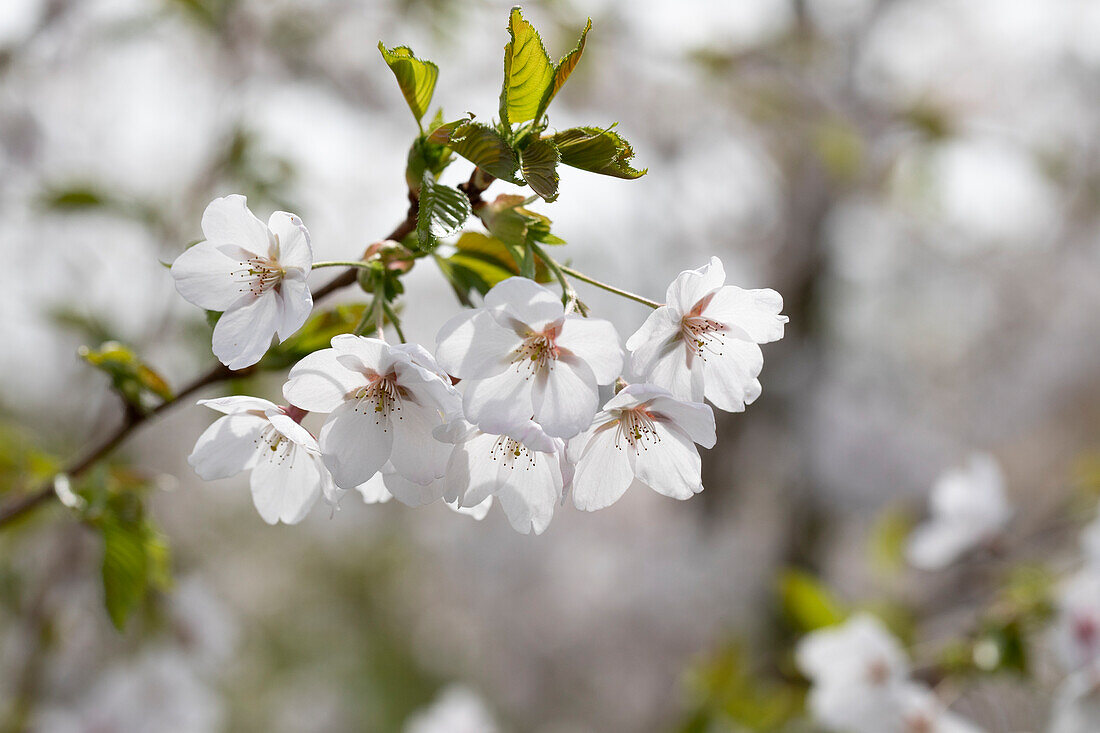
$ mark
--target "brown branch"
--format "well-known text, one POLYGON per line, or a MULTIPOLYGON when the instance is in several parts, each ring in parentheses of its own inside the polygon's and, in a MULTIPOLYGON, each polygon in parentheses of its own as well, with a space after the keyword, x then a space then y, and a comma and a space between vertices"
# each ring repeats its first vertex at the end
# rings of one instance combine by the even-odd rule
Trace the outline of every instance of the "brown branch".
MULTIPOLYGON (((130 436, 132 432, 152 418, 180 403, 183 399, 206 386, 233 378, 248 376, 256 367, 234 371, 218 363, 182 387, 172 400, 164 402, 149 412, 127 410, 123 423, 106 439, 73 461, 58 473, 74 477, 80 475, 109 454, 130 436)), ((0 508, 0 527, 5 526, 57 496, 51 479, 32 492, 16 498, 0 508)), ((459 186, 470 197, 471 207, 482 205, 481 195, 494 179, 475 168, 468 182, 459 186)), ((417 225, 418 199, 411 191, 409 197, 410 205, 405 218, 385 239, 400 241, 414 231, 417 225)), ((357 275, 357 268, 349 268, 313 293, 314 302, 320 301, 334 292, 355 283, 357 275)))

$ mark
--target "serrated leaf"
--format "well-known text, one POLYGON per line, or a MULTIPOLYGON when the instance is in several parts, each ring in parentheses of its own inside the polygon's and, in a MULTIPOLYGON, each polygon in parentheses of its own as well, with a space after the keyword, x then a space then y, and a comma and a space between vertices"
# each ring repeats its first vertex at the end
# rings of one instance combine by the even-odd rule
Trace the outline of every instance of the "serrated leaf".
POLYGON ((78 353, 85 361, 108 374, 112 381, 112 386, 127 402, 140 409, 150 408, 148 396, 154 396, 165 402, 173 400, 172 391, 165 380, 153 369, 141 361, 132 349, 114 341, 104 342, 97 350, 82 346, 78 353))
POLYGON ((569 77, 579 62, 585 46, 586 37, 592 26, 591 18, 589 18, 575 48, 563 57, 554 68, 553 81, 544 96, 534 118, 539 120, 553 99, 569 77))
POLYGON ((431 143, 444 145, 490 174, 502 180, 517 183, 516 176, 518 166, 514 152, 506 140, 494 129, 486 125, 464 119, 442 125, 435 128, 427 139, 431 143))
POLYGON ((433 62, 417 58, 411 49, 405 46, 399 46, 388 50, 383 43, 379 42, 378 47, 385 61, 397 79, 400 88, 418 124, 430 105, 438 75, 438 67, 433 62))
POLYGON ((521 169, 523 178, 530 187, 546 201, 553 202, 558 196, 558 189, 559 177, 556 169, 559 161, 559 153, 553 142, 546 138, 532 140, 520 153, 521 169))
POLYGON ((634 155, 633 149, 627 141, 612 130, 589 127, 577 127, 558 132, 550 138, 556 144, 562 164, 601 174, 627 179, 635 179, 645 174, 648 169, 636 170, 629 164, 634 155))
POLYGON ((418 210, 417 233, 418 246, 423 251, 429 251, 435 247, 439 239, 455 233, 471 214, 470 202, 466 194, 456 188, 435 182, 429 175, 425 175, 422 181, 418 210))
POLYGON ((839 623, 845 618, 845 612, 839 603, 817 578, 803 571, 790 569, 782 573, 778 582, 778 589, 783 610, 787 619, 798 631, 807 632, 839 623))
POLYGON ((525 20, 519 7, 513 7, 510 13, 509 26, 510 42, 505 46, 504 69, 504 80, 500 98, 500 119, 505 126, 526 122, 535 118, 544 96, 553 84, 554 71, 539 35, 530 23, 525 20))
POLYGON ((552 245, 564 244, 563 240, 553 235, 550 230, 551 220, 545 216, 524 207, 530 201, 522 196, 511 194, 501 194, 492 202, 480 207, 477 213, 492 236, 510 246, 522 248, 531 242, 552 245))

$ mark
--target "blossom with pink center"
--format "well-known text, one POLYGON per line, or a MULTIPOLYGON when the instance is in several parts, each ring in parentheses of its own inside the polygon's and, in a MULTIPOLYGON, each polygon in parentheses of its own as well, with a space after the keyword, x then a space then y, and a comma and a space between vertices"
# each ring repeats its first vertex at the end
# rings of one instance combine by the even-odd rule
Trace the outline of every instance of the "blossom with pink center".
POLYGON ((249 211, 245 196, 231 195, 211 201, 201 218, 205 240, 189 248, 174 261, 171 270, 178 292, 188 301, 207 310, 222 312, 213 332, 213 353, 232 370, 254 365, 266 352, 275 334, 284 341, 302 326, 312 310, 312 296, 305 281, 314 262, 308 233, 298 216, 284 212, 274 212, 266 226, 249 211))
POLYGON ((664 495, 679 499, 686 499, 701 491, 701 461, 695 443, 711 448, 716 440, 713 412, 708 405, 678 399, 665 389, 652 384, 634 384, 624 388, 605 405, 588 430, 569 442, 570 453, 576 460, 576 473, 573 484, 573 501, 579 509, 590 511, 606 507, 617 501, 631 485, 647 486, 664 495))
POLYGON ((460 410, 460 396, 428 352, 416 344, 390 345, 380 340, 345 334, 333 337, 330 348, 310 353, 291 369, 283 394, 291 404, 310 411, 330 414, 318 435, 321 453, 339 488, 354 489, 388 466, 393 472, 424 488, 442 476, 450 448, 431 437, 434 429, 460 410))
POLYGON ((339 493, 321 459, 318 442, 298 421, 302 412, 253 397, 236 396, 197 402, 225 414, 203 432, 187 460, 199 476, 207 480, 226 478, 247 470, 251 471, 250 482, 254 504, 264 521, 270 524, 281 522, 295 524, 305 517, 319 496, 323 495, 334 504, 339 493))
POLYGON ((549 290, 526 278, 514 277, 500 282, 486 294, 483 307, 457 316, 444 325, 438 335, 437 359, 443 368, 466 383, 463 406, 466 418, 484 431, 499 434, 524 427, 532 418, 552 437, 570 438, 588 427, 598 407, 598 385, 610 384, 619 376, 622 366, 622 352, 618 335, 610 322, 566 312, 560 300, 549 290))
POLYGON ((637 378, 666 388, 677 398, 698 402, 708 399, 718 410, 741 411, 761 394, 758 378, 763 366, 763 356, 759 344, 781 340, 788 317, 781 315, 782 297, 772 289, 745 290, 725 283, 725 273, 720 259, 712 257, 709 264, 696 270, 684 271, 670 284, 666 294, 666 304, 656 309, 625 344, 631 353, 631 368, 637 378))

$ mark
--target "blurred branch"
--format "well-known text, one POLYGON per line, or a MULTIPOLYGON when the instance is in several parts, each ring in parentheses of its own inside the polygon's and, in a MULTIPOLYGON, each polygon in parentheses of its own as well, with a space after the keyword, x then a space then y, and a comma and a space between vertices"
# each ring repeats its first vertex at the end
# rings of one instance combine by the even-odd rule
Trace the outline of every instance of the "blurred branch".
MULTIPOLYGON (((109 454, 129 437, 132 432, 152 418, 180 403, 182 399, 209 385, 250 375, 256 367, 234 371, 219 363, 180 388, 174 399, 162 403, 147 413, 128 409, 122 424, 101 443, 91 449, 57 473, 72 477, 79 476, 109 454)), ((16 498, 0 508, 0 527, 3 527, 57 497, 52 478, 33 492, 16 498)), ((419 199, 410 191, 409 196, 410 205, 404 220, 383 239, 401 241, 416 229, 419 199)), ((470 199, 471 206, 476 207, 482 204, 481 195, 494 180, 475 168, 469 180, 460 186, 470 199)), ((314 302, 318 302, 335 292, 356 282, 357 268, 351 267, 313 293, 314 302)))

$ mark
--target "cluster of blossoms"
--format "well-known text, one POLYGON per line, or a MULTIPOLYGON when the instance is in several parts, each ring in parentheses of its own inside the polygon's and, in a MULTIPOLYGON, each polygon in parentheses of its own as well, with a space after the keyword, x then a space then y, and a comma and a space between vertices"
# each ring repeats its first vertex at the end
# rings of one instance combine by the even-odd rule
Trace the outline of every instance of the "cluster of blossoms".
MULTIPOLYGON (((265 522, 296 523, 322 495, 334 504, 345 490, 358 490, 369 503, 393 498, 414 507, 442 499, 458 511, 482 518, 495 497, 516 531, 542 533, 568 493, 580 510, 607 508, 636 483, 681 500, 701 491, 699 444, 710 449, 716 441, 712 408, 739 412, 761 394, 762 344, 781 339, 786 321, 778 292, 727 286, 721 262, 714 257, 706 267, 681 273, 668 288, 665 305, 657 307, 624 347, 610 322, 580 315, 545 287, 522 277, 507 278, 488 291, 481 306, 454 316, 439 332, 434 356, 421 346, 353 334, 340 334, 293 366, 283 389, 286 406, 251 397, 232 397, 201 402, 225 414, 200 437, 189 461, 203 479, 221 478, 249 470, 254 501, 265 522), (316 438, 300 423, 309 412, 327 416, 316 438), (600 409, 600 386, 619 388, 600 409)), ((266 226, 252 215, 241 195, 213 200, 201 221, 206 240, 187 250, 171 267, 180 294, 194 304, 223 312, 212 335, 214 352, 230 369, 248 367, 261 359, 274 336, 284 340, 304 324, 313 304, 305 279, 314 264, 308 234, 299 217, 277 211, 266 226)))

